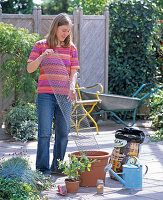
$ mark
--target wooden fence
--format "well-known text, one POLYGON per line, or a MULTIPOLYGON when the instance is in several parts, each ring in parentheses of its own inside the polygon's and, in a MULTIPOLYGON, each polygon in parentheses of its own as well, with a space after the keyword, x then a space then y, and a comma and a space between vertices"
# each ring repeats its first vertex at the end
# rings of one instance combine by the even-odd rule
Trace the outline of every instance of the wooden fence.
MULTIPOLYGON (((109 19, 109 14, 108 9, 105 10, 104 15, 97 16, 93 15, 83 15, 82 9, 80 7, 79 9, 75 8, 73 13, 70 17, 74 25, 72 30, 73 36, 73 40, 78 50, 79 59, 80 67, 80 85, 87 86, 95 84, 100 81, 104 87, 104 92, 108 92, 108 42, 109 22, 108 17, 109 19)), ((3 14, 0 5, 0 21, 8 24, 12 24, 16 27, 19 27, 28 29, 30 33, 38 33, 40 36, 44 37, 47 33, 52 22, 56 15, 42 15, 41 8, 39 7, 33 7, 33 14, 3 14)), ((7 99, 3 99, 1 93, 1 83, 0 86, 0 113, 9 106, 11 102, 11 98, 7 99)), ((3 56, 0 54, 0 68, 3 61, 3 56)))

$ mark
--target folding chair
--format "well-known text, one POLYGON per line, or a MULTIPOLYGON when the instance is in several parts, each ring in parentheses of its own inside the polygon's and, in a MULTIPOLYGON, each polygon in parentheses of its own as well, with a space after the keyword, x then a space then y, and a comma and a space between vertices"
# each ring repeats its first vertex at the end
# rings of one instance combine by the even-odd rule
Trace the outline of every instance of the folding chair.
POLYGON ((78 100, 73 105, 71 116, 72 116, 71 118, 72 126, 75 126, 77 132, 77 136, 79 131, 80 130, 88 129, 92 128, 96 128, 97 134, 99 133, 97 124, 91 115, 90 115, 94 108, 99 102, 100 104, 102 100, 98 98, 100 97, 97 95, 103 92, 103 87, 99 82, 98 84, 88 87, 79 87, 78 83, 76 86, 77 96, 78 94, 78 100), (82 100, 81 90, 88 90, 99 86, 101 87, 101 91, 97 91, 96 94, 97 98, 96 99, 86 100, 82 100), (95 125, 91 127, 80 127, 81 123, 87 116, 93 123, 95 125), (82 107, 82 112, 78 112, 79 107, 79 105, 81 109, 82 107), (86 106, 89 106, 89 111, 88 108, 86 110, 86 106))

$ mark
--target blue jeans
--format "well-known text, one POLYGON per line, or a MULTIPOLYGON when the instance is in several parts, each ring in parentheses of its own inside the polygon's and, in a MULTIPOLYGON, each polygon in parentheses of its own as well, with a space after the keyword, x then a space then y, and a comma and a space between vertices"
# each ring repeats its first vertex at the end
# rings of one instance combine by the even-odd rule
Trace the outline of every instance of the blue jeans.
POLYGON ((45 174, 50 174, 50 171, 61 171, 59 170, 58 169, 58 164, 57 159, 63 160, 65 155, 66 150, 68 141, 68 135, 70 130, 71 112, 71 102, 69 102, 68 103, 67 96, 62 95, 58 95, 58 98, 53 94, 38 94, 37 97, 36 102, 38 117, 38 143, 37 148, 36 165, 36 169, 37 169, 45 174), (50 168, 49 164, 49 160, 50 154, 49 155, 50 145, 50 140, 52 132, 52 127, 53 117, 55 117, 55 140, 53 152, 53 158, 52 163, 50 168), (63 109, 66 109, 65 112, 62 112, 63 109), (58 101, 58 99, 61 99, 61 100, 58 101), (61 102, 62 100, 62 103, 58 103, 61 102), (67 114, 62 114, 65 113, 67 114))

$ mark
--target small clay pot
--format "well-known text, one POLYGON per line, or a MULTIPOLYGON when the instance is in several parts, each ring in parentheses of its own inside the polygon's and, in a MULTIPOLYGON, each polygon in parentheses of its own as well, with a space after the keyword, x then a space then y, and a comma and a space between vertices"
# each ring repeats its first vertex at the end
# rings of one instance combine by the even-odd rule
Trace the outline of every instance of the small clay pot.
POLYGON ((73 181, 66 179, 65 178, 65 182, 66 188, 68 193, 77 193, 78 191, 79 185, 79 181, 73 181))

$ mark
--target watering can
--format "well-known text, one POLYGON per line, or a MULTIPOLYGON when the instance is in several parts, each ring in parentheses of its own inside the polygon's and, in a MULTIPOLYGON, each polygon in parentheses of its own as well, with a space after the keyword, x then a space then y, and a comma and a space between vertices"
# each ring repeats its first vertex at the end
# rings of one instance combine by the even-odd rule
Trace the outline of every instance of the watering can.
POLYGON ((141 191, 142 187, 142 177, 147 173, 148 169, 149 168, 145 165, 146 166, 146 170, 143 176, 142 173, 142 165, 138 164, 125 164, 122 166, 123 172, 123 178, 122 178, 116 173, 111 169, 111 165, 109 166, 109 170, 115 178, 119 180, 122 184, 124 188, 129 189, 135 189, 139 190, 140 189, 141 191))

